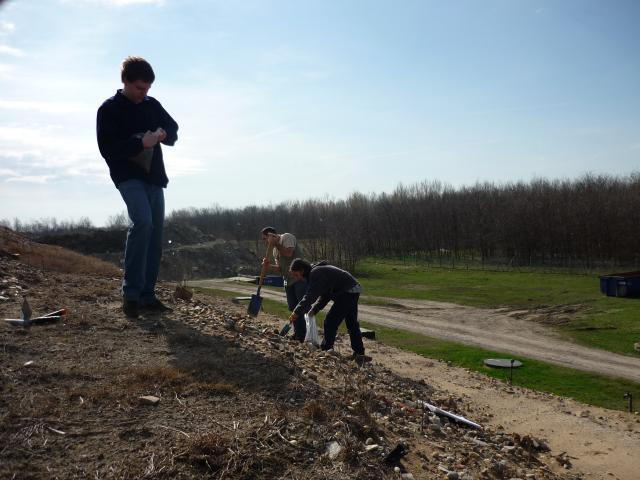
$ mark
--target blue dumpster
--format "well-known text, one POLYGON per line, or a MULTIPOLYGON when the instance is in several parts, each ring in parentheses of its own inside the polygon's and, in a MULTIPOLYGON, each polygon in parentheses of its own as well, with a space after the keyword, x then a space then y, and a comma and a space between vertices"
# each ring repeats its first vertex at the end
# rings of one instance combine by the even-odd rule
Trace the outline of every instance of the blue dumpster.
POLYGON ((263 281, 263 285, 266 285, 278 287, 283 287, 284 285, 284 281, 283 277, 276 275, 268 275, 264 277, 263 281))
POLYGON ((600 291, 607 296, 624 297, 633 297, 640 296, 640 271, 630 272, 616 273, 600 276, 600 291))

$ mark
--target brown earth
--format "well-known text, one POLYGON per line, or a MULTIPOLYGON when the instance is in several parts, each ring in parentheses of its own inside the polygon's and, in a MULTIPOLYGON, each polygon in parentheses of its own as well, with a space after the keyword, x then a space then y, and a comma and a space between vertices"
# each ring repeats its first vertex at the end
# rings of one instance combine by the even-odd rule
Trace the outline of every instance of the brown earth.
POLYGON ((23 329, 0 323, 0 478, 327 478, 392 479, 411 473, 414 478, 504 479, 637 478, 640 427, 635 416, 585 406, 569 400, 510 387, 500 382, 371 342, 366 345, 374 360, 361 368, 349 359, 349 340, 339 336, 335 353, 324 353, 274 334, 282 321, 263 313, 256 319, 247 316, 245 308, 220 299, 197 295, 189 301, 173 298, 170 286, 161 285, 160 296, 174 311, 129 321, 120 314, 119 278, 110 274, 67 273, 65 262, 49 262, 46 269, 25 263, 0 247, 0 318, 18 316, 23 296, 27 296, 35 315, 66 307, 69 313, 62 322, 23 329), (451 423, 422 409, 423 400, 484 425, 478 430, 451 423), (401 444, 409 452, 399 460, 388 457, 401 444), (142 396, 156 396, 158 404, 143 403, 142 396))

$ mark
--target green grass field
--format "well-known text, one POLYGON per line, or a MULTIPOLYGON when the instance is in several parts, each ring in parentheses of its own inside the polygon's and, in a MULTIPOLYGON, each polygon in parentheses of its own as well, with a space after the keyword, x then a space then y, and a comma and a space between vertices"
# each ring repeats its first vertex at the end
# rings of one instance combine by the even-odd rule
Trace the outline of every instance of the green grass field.
MULTIPOLYGON (((640 340, 640 299, 608 297, 599 293, 599 276, 579 274, 453 269, 426 267, 376 259, 366 259, 358 264, 358 278, 364 287, 364 294, 373 296, 433 300, 489 308, 506 307, 514 309, 530 309, 565 305, 578 307, 579 312, 568 324, 555 327, 562 334, 584 345, 628 355, 639 355, 633 349, 633 343, 640 340)), ((372 302, 384 303, 380 298, 372 302)))

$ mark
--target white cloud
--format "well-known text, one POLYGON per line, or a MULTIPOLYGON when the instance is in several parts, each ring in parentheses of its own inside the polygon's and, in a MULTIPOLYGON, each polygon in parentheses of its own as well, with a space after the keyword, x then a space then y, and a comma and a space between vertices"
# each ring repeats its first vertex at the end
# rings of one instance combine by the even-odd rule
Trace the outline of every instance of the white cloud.
POLYGON ((5 151, 12 147, 16 151, 20 152, 45 151, 61 153, 65 154, 69 152, 77 151, 79 144, 84 143, 84 148, 89 142, 85 139, 81 140, 65 132, 60 128, 56 126, 0 126, 0 141, 5 151))
POLYGON ((43 113, 54 113, 59 114, 91 112, 96 108, 79 102, 65 102, 43 101, 3 100, 5 99, 0 98, 0 109, 10 110, 31 111, 35 111, 43 113))
POLYGON ((98 180, 105 176, 106 168, 97 151, 94 139, 87 135, 77 135, 60 127, 24 126, 0 126, 0 144, 4 145, 0 161, 3 166, 3 175, 6 182, 37 183, 45 183, 54 179, 58 182, 71 179, 98 180))
POLYGON ((10 34, 14 32, 15 30, 15 26, 16 25, 11 22, 5 21, 0 21, 0 36, 2 36, 10 34))
POLYGON ((4 54, 16 57, 24 57, 25 55, 23 51, 17 48, 9 46, 10 45, 0 44, 0 54, 4 54))
POLYGON ((33 183, 34 184, 44 184, 48 183, 48 181, 57 178, 53 175, 33 175, 31 176, 19 176, 8 179, 7 182, 33 183))
POLYGON ((196 158, 172 155, 172 152, 167 153, 167 150, 163 149, 164 155, 164 161, 169 178, 193 175, 205 171, 204 165, 205 161, 196 158))
POLYGON ((6 77, 15 70, 15 66, 8 64, 4 64, 0 63, 0 78, 2 77, 6 77))
POLYGON ((19 175, 17 171, 12 169, 0 168, 0 177, 14 177, 19 175))

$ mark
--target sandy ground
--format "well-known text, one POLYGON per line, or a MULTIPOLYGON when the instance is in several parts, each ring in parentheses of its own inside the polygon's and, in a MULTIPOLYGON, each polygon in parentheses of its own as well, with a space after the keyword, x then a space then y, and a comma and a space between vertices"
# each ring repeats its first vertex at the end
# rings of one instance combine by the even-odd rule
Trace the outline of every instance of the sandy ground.
POLYGON ((501 426, 508 431, 546 439, 554 457, 565 451, 572 463, 575 471, 581 471, 587 479, 612 479, 637 480, 640 476, 640 416, 585 405, 573 400, 510 386, 481 375, 389 347, 378 344, 373 348, 368 345, 368 350, 376 360, 394 371, 410 378, 423 379, 438 389, 449 392, 454 396, 463 398, 468 409, 477 412, 482 425, 501 426))
MULTIPOLYGON (((508 431, 545 439, 551 448, 550 455, 557 456, 564 452, 572 462, 574 471, 579 471, 588 479, 608 479, 637 480, 640 476, 640 416, 624 412, 618 412, 582 404, 573 400, 511 386, 485 376, 377 343, 368 342, 367 348, 376 361, 396 372, 415 379, 422 379, 464 401, 469 411, 477 412, 478 417, 471 420, 497 428, 501 426, 508 431)), ((360 305, 361 319, 368 322, 417 332, 487 348, 509 352, 574 368, 606 374, 616 371, 617 376, 640 382, 640 359, 583 347, 563 341, 549 329, 539 324, 515 318, 501 312, 436 302, 396 300, 405 308, 395 308, 360 305)), ((216 279, 194 282, 190 284, 242 292, 248 294, 255 293, 255 287, 216 279)), ((282 293, 264 289, 261 294, 267 298, 284 301, 282 293)))
MULTIPOLYGON (((441 302, 399 299, 388 299, 398 306, 391 307, 360 304, 359 320, 383 326, 400 329, 439 338, 543 361, 567 367, 626 379, 640 383, 640 357, 624 356, 602 350, 581 346, 563 339, 545 325, 515 317, 504 311, 463 306, 441 302)), ((249 294, 255 293, 257 287, 221 279, 191 281, 189 285, 217 288, 249 294)), ((264 297, 284 302, 284 293, 264 288, 260 293, 264 297)))

